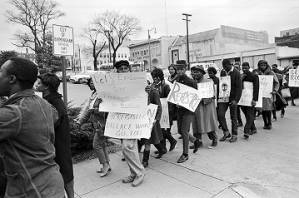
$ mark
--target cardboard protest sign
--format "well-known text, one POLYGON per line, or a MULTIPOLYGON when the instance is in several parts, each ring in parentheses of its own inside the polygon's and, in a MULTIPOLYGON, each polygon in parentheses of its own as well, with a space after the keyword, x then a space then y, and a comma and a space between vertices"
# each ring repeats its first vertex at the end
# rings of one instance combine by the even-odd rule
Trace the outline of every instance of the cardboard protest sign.
POLYGON ((177 82, 175 82, 172 89, 168 96, 167 101, 181 106, 184 107, 193 112, 195 111, 197 107, 200 102, 201 98, 199 94, 198 95, 198 90, 188 86, 182 84, 177 82))
POLYGON ((240 99, 238 105, 243 106, 252 106, 253 92, 253 83, 251 82, 243 82, 243 85, 242 94, 240 99))
POLYGON ((214 85, 213 81, 209 81, 209 82, 198 83, 197 86, 198 84, 198 89, 197 87, 200 97, 203 98, 210 98, 214 97, 214 85))
POLYGON ((271 75, 261 75, 257 76, 259 77, 259 95, 261 94, 262 97, 267 98, 272 98, 272 94, 271 93, 273 90, 273 76, 271 75))
POLYGON ((123 73, 101 72, 96 73, 92 74, 92 78, 99 97, 104 101, 101 104, 99 109, 100 111, 136 114, 143 112, 145 112, 147 104, 147 97, 146 93, 144 89, 146 85, 146 74, 143 72, 123 73))
POLYGON ((170 128, 169 118, 169 114, 168 103, 166 98, 161 98, 160 101, 161 101, 162 109, 162 116, 161 114, 160 124, 161 128, 170 128))
POLYGON ((225 77, 220 77, 219 82, 219 98, 229 98, 231 89, 231 77, 229 76, 223 76, 225 77))
POLYGON ((153 126, 153 122, 155 118, 157 111, 157 105, 150 104, 147 109, 145 113, 141 114, 133 114, 119 113, 115 113, 113 112, 108 114, 107 120, 106 122, 104 135, 109 137, 121 139, 137 139, 144 138, 149 139, 151 135, 151 131, 153 126))
POLYGON ((295 69, 290 69, 289 72, 289 87, 299 87, 299 70, 295 69))

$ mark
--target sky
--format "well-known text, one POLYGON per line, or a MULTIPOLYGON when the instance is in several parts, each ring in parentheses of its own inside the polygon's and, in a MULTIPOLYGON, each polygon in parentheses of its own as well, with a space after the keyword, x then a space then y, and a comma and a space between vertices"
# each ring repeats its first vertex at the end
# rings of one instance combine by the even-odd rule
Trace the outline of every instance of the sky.
MULTIPOLYGON (((157 38, 163 35, 186 35, 186 25, 183 19, 182 13, 186 13, 191 14, 189 28, 189 34, 196 33, 217 28, 221 25, 225 25, 257 31, 267 31, 269 35, 269 41, 274 43, 274 37, 279 35, 281 30, 289 29, 299 27, 299 0, 56 0, 60 7, 57 7, 67 15, 52 22, 56 24, 73 26, 75 35, 75 42, 81 44, 88 42, 81 37, 82 29, 97 15, 106 11, 114 11, 139 18, 142 29, 139 33, 130 38, 136 40, 147 39, 147 29, 156 28, 156 33, 151 30, 151 38, 157 38)), ((9 50, 26 51, 23 49, 17 48, 12 44, 15 32, 24 30, 24 27, 9 23, 7 21, 5 14, 9 6, 8 0, 0 0, 0 50, 9 50)))

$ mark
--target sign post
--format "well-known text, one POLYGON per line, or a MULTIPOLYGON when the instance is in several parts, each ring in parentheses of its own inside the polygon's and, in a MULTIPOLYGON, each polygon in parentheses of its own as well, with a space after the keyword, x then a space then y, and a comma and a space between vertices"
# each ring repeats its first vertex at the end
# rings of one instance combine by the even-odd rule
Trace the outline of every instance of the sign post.
POLYGON ((74 54, 74 41, 73 28, 68 26, 64 26, 58 25, 53 24, 52 28, 53 38, 53 54, 57 56, 63 56, 62 72, 63 86, 63 96, 65 104, 66 106, 68 101, 67 98, 67 89, 66 76, 66 72, 67 62, 65 57, 68 56, 73 56, 74 54))

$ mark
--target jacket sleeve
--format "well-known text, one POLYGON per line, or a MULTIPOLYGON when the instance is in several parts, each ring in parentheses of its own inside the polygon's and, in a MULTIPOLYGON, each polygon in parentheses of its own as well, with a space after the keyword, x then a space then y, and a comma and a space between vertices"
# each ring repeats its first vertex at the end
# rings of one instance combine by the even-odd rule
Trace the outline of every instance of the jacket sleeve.
POLYGON ((242 83, 241 76, 239 72, 236 72, 235 79, 236 77, 235 82, 235 92, 236 92, 234 100, 238 103, 241 97, 242 91, 242 83))
POLYGON ((16 136, 19 132, 21 130, 22 116, 21 110, 16 106, 14 105, 6 105, 8 106, 1 107, 0 110, 0 141, 5 140, 12 137, 16 136))
POLYGON ((258 101, 259 93, 259 79, 257 75, 253 75, 253 99, 254 101, 258 101))

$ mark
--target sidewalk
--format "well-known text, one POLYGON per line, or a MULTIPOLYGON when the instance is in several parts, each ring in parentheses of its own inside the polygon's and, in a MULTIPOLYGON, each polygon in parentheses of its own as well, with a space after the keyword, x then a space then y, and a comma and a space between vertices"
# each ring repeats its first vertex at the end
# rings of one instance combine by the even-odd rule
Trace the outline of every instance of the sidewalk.
MULTIPOLYGON (((190 149, 189 160, 182 164, 175 163, 182 151, 182 145, 180 139, 175 150, 166 154, 160 159, 150 158, 144 182, 138 187, 132 188, 130 184, 122 184, 121 179, 129 174, 129 170, 126 162, 122 162, 120 153, 110 155, 111 160, 112 172, 109 176, 102 178, 95 172, 99 167, 99 162, 95 159, 82 162, 74 166, 76 196, 83 198, 118 197, 122 198, 126 197, 135 198, 180 198, 184 197, 191 198, 263 198, 295 198, 299 197, 299 106, 293 107, 289 106, 286 110, 285 119, 278 118, 278 121, 274 122, 272 131, 262 130, 263 124, 261 117, 256 120, 256 125, 258 129, 258 133, 250 137, 248 141, 242 139, 243 133, 243 129, 239 128, 239 135, 237 143, 220 142, 216 148, 212 149, 207 148, 210 142, 206 136, 204 136, 204 146, 194 155, 190 149)), ((218 136, 221 137, 222 132, 218 130, 218 136)), ((281 117, 278 111, 278 117, 281 117)))

